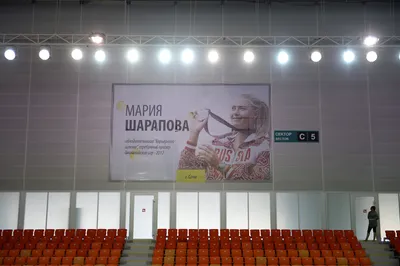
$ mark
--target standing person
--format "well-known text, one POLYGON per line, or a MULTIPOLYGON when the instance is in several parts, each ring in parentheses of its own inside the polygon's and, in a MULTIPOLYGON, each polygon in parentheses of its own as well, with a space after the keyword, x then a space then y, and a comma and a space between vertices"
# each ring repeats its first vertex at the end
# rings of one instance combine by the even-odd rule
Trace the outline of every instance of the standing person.
POLYGON ((179 163, 179 169, 206 169, 206 180, 271 180, 270 163, 270 114, 268 105, 259 99, 247 94, 243 94, 231 105, 230 116, 231 124, 209 111, 207 117, 200 119, 197 112, 194 113, 194 118, 190 127, 190 134, 186 146, 182 152, 179 163), (230 127, 232 130, 220 136, 212 136, 215 138, 210 145, 203 145, 197 147, 200 133, 204 130, 210 135, 208 128, 208 122, 209 116, 213 116, 217 121, 230 127), (200 149, 198 155, 196 155, 196 148, 200 149))
POLYGON ((373 241, 377 240, 376 239, 376 229, 378 224, 379 216, 377 212, 376 213, 376 208, 375 206, 371 206, 370 210, 368 213, 368 218, 369 222, 367 231, 367 235, 365 241, 369 241, 368 240, 371 230, 373 230, 373 241))

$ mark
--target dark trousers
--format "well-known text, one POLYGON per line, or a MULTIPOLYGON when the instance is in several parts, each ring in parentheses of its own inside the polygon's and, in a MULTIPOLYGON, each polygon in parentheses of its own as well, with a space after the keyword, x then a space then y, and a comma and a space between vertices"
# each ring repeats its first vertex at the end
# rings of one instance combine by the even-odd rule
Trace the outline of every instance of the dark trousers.
POLYGON ((373 226, 368 226, 367 233, 369 234, 371 231, 372 229, 374 233, 376 233, 376 229, 377 227, 376 226, 372 227, 373 226))

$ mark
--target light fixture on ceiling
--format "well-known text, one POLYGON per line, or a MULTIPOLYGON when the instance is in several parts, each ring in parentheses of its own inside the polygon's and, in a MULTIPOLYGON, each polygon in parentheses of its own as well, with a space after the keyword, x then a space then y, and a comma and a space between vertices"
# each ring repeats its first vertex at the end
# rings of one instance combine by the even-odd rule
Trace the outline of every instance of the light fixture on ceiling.
POLYGON ((105 35, 102 33, 92 33, 89 37, 89 38, 93 44, 99 45, 104 43, 105 41, 105 35))

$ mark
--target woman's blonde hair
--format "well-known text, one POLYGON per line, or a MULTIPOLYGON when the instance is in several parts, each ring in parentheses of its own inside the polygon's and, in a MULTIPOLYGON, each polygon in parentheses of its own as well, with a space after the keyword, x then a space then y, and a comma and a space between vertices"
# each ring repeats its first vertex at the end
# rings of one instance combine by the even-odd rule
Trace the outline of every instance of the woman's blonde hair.
POLYGON ((250 105, 252 106, 256 109, 257 115, 255 118, 255 134, 258 136, 262 136, 269 135, 270 125, 270 114, 268 105, 264 102, 257 98, 249 94, 242 94, 241 96, 245 99, 249 101, 250 105))

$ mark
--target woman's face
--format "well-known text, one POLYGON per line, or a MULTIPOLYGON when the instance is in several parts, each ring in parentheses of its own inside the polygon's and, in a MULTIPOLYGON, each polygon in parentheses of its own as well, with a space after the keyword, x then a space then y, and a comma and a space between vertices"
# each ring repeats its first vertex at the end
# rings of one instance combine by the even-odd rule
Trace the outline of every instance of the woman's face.
POLYGON ((246 99, 242 98, 238 98, 235 102, 232 107, 231 116, 231 122, 233 126, 239 129, 254 129, 256 116, 256 111, 254 107, 250 105, 250 102, 246 99))

